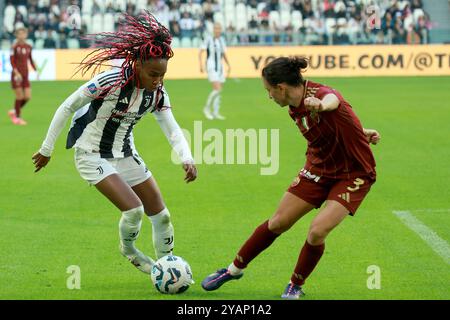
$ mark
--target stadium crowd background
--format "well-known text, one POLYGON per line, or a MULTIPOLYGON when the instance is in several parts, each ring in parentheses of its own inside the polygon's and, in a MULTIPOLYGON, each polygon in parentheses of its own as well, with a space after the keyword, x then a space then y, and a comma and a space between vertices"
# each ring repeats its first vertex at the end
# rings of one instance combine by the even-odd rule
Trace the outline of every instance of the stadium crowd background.
POLYGON ((87 33, 116 30, 121 11, 136 14, 141 10, 146 9, 153 13, 168 28, 174 36, 173 47, 197 47, 206 33, 211 32, 213 23, 217 21, 222 24, 228 45, 310 45, 333 44, 337 45, 360 44, 425 44, 430 42, 429 32, 433 25, 428 14, 423 8, 422 0, 236 0, 58 0, 6 0, 3 11, 2 48, 10 46, 14 39, 14 28, 22 23, 29 28, 29 40, 37 48, 86 48, 90 45, 80 37, 87 33))

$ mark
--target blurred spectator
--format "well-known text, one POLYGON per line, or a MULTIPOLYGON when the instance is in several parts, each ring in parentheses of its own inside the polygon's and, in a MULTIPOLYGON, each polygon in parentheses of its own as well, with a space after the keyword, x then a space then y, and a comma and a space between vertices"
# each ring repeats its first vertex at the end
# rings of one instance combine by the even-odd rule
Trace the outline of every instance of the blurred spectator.
POLYGON ((182 14, 182 17, 179 22, 180 30, 180 34, 181 38, 192 38, 194 34, 195 27, 195 23, 194 19, 192 19, 191 15, 192 14, 186 11, 182 14))
POLYGON ((55 32, 51 30, 47 30, 47 33, 46 38, 45 38, 43 47, 46 49, 55 49, 56 47, 56 42, 53 36, 53 32, 55 32))
POLYGON ((59 43, 58 48, 61 49, 67 49, 68 47, 68 45, 66 35, 64 32, 60 32, 62 33, 59 33, 59 43))
MULTIPOLYGON (((235 8, 239 4, 246 5, 246 13, 239 12, 241 17, 246 17, 247 21, 239 24, 234 21, 231 29, 228 13, 233 11, 226 0, 94 0, 87 2, 82 0, 6 0, 3 16, 4 25, 3 30, 4 39, 14 41, 14 25, 23 23, 30 30, 29 35, 32 40, 47 40, 48 29, 52 31, 57 46, 64 48, 69 39, 78 39, 79 35, 92 31, 93 26, 92 19, 94 15, 114 15, 114 28, 118 26, 116 13, 124 11, 132 15, 138 14, 140 10, 147 9, 153 13, 161 23, 169 28, 174 37, 195 39, 212 31, 212 24, 219 18, 224 18, 225 37, 228 33, 239 44, 253 43, 264 44, 276 42, 296 44, 316 44, 407 43, 429 43, 430 20, 423 8, 423 0, 235 0, 235 8), (367 29, 366 22, 372 13, 366 9, 370 6, 376 6, 381 16, 381 30, 376 30, 376 25, 371 29, 367 29), (275 25, 273 21, 278 21, 271 12, 277 12, 281 16, 283 12, 291 13, 296 10, 302 14, 293 21, 281 20, 281 25, 275 25), (80 6, 79 24, 73 25, 72 13, 68 13, 67 8, 71 5, 80 6), (83 30, 76 30, 84 24, 83 30), (237 25, 240 30, 234 30, 237 25)), ((235 11, 233 20, 239 15, 235 11)))

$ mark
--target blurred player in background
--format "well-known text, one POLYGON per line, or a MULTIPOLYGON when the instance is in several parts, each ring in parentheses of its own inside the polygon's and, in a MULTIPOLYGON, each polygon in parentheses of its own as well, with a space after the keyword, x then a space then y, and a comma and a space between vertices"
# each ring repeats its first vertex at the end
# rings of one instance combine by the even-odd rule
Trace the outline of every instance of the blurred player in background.
POLYGON ((36 71, 36 67, 32 57, 32 47, 26 42, 28 35, 28 30, 23 25, 16 28, 15 32, 16 40, 11 49, 10 59, 12 68, 11 79, 12 88, 15 92, 15 100, 14 109, 9 110, 8 114, 14 124, 19 125, 26 125, 27 123, 21 117, 21 110, 31 98, 31 91, 30 82, 28 78, 28 62, 30 62, 32 68, 36 71))
POLYGON ((228 77, 231 69, 226 54, 226 46, 225 39, 221 36, 222 30, 221 24, 215 22, 213 32, 213 36, 208 36, 202 44, 199 55, 200 67, 200 72, 202 73, 206 70, 209 82, 212 84, 212 90, 207 99, 206 105, 203 110, 206 118, 210 120, 214 119, 225 120, 225 117, 219 113, 221 100, 221 91, 226 77, 228 77), (226 74, 224 70, 223 61, 225 61, 227 68, 226 74), (204 60, 204 54, 206 51, 206 64, 204 60))
MULTIPOLYGON (((150 113, 154 115, 164 133, 182 161, 186 183, 196 179, 197 171, 187 142, 172 113, 169 97, 163 85, 163 81, 169 59, 174 55, 170 46, 172 38, 168 30, 163 26, 147 11, 136 17, 126 15, 121 31, 113 33, 101 33, 92 37, 97 48, 82 61, 80 68, 84 73, 94 66, 94 73, 102 66, 111 65, 111 60, 124 59, 120 68, 115 68, 97 75, 66 99, 56 112, 41 148, 32 158, 37 172, 48 164, 57 138, 71 115, 75 113, 68 136, 66 148, 75 148, 75 164, 82 178, 95 187, 123 213, 119 223, 120 253, 142 272, 149 273, 154 261, 137 249, 134 245, 140 231, 144 213, 149 216, 153 227, 153 244, 157 258, 171 254, 174 246, 174 232, 169 213, 156 182, 135 148, 132 130, 142 117, 150 113)), ((152 136, 147 140, 151 148, 152 136)))
POLYGON ((324 85, 303 79, 301 72, 308 64, 305 58, 277 58, 267 65, 262 71, 263 82, 270 98, 282 107, 289 106, 289 114, 307 141, 306 163, 283 197, 274 215, 258 227, 241 248, 228 268, 221 269, 204 279, 202 287, 209 291, 218 289, 225 282, 242 277, 244 268, 259 254, 271 245, 278 236, 289 229, 302 217, 313 209, 318 208, 326 201, 324 206, 313 220, 290 281, 282 295, 286 299, 297 299, 304 294, 301 287, 318 263, 325 249, 325 237, 349 215, 354 215, 376 179, 375 162, 369 143, 377 144, 381 137, 377 131, 370 129, 364 129, 349 103, 336 90, 324 85))

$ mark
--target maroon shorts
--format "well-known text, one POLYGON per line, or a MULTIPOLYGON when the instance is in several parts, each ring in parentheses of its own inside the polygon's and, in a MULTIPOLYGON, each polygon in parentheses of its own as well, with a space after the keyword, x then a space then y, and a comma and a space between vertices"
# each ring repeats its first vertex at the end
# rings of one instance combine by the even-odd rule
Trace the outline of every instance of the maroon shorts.
POLYGON ((30 82, 28 78, 28 76, 24 77, 22 75, 22 79, 20 82, 12 73, 11 80, 11 85, 13 89, 22 88, 29 88, 30 86, 30 82))
POLYGON ((349 210, 349 215, 354 215, 356 211, 369 191, 371 187, 375 182, 375 178, 365 175, 352 179, 334 179, 322 177, 313 179, 309 179, 303 175, 299 174, 291 185, 287 191, 318 208, 319 208, 325 200, 336 200, 349 210))

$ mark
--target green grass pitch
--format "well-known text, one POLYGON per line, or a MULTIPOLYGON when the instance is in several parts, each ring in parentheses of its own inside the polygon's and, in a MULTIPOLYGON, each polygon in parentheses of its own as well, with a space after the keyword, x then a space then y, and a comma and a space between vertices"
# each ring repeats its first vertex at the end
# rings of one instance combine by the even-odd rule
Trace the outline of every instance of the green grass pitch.
MULTIPOLYGON (((23 116, 29 123, 25 128, 12 125, 6 114, 13 104, 13 94, 8 83, 0 83, 1 100, 0 129, 1 144, 0 215, 0 299, 278 299, 290 277, 310 222, 318 211, 311 212, 251 263, 241 280, 227 284, 218 291, 208 293, 201 289, 200 283, 203 278, 220 267, 228 265, 241 245, 259 224, 272 215, 283 193, 304 163, 305 141, 285 110, 271 102, 259 79, 228 80, 225 85, 222 98, 222 109, 227 121, 203 121, 203 129, 263 128, 280 130, 280 167, 277 175, 261 176, 260 165, 198 165, 199 173, 198 180, 191 184, 184 184, 182 169, 170 161, 170 146, 152 116, 147 117, 134 129, 137 148, 156 178, 173 219, 176 239, 175 253, 190 261, 196 283, 183 295, 168 296, 157 293, 146 276, 138 271, 118 253, 118 224, 120 213, 116 208, 79 177, 73 162, 73 150, 64 149, 67 128, 61 133, 49 166, 37 175, 33 171, 31 156, 40 147, 55 109, 81 82, 33 82, 33 99, 24 109, 23 116), (65 286, 69 275, 65 270, 72 265, 80 266, 81 273, 81 290, 70 290, 65 286)), ((325 253, 320 263, 305 285, 306 299, 450 299, 449 263, 392 213, 396 210, 407 210, 445 241, 450 243, 450 94, 448 77, 399 78, 344 78, 315 79, 337 88, 353 106, 365 127, 378 129, 383 137, 381 143, 373 148, 377 162, 378 180, 355 216, 347 218, 327 239, 325 253), (367 267, 377 265, 381 273, 381 288, 369 290, 367 286, 368 274, 367 267)), ((203 120, 202 108, 211 87, 206 80, 165 81, 176 118, 182 127, 192 131, 195 120, 203 120)), ((150 222, 146 219, 137 246, 153 257, 150 222)))

